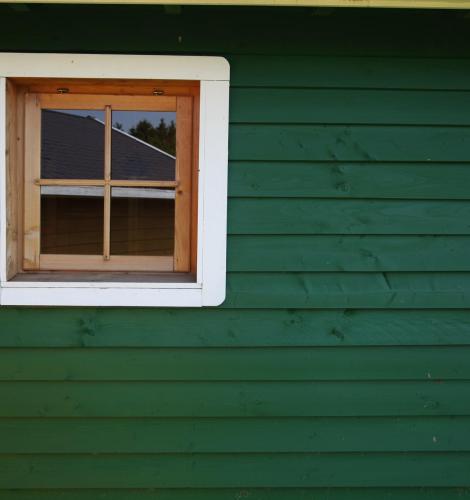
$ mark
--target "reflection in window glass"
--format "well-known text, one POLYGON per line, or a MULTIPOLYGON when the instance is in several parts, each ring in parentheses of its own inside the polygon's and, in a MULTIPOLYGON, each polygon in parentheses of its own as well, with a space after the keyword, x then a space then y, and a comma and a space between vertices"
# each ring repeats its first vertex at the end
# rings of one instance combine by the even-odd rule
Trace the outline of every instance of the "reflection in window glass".
POLYGON ((173 256, 174 244, 174 201, 175 195, 174 190, 168 189, 140 188, 126 188, 112 188, 111 213, 111 255, 173 256))
POLYGON ((102 179, 104 174, 104 112, 97 110, 55 110, 43 109, 41 117, 41 178, 46 179, 102 179))
POLYGON ((42 186, 41 191, 41 253, 48 254, 75 254, 100 255, 103 251, 103 187, 53 186, 42 186))
POLYGON ((117 111, 113 111, 112 116, 113 129, 112 134, 112 178, 118 180, 175 180, 176 131, 176 113, 172 112, 117 111))

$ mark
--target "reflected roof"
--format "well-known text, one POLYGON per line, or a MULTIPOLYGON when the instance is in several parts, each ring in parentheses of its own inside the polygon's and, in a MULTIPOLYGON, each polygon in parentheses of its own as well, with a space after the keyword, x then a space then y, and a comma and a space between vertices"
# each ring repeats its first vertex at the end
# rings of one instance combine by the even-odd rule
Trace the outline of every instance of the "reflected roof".
MULTIPOLYGON (((67 178, 86 179, 102 179, 104 168, 104 123, 92 117, 84 117, 51 110, 42 110, 41 177, 63 179, 67 178)), ((112 133, 112 170, 114 179, 175 180, 175 157, 120 130, 113 128, 112 133)))

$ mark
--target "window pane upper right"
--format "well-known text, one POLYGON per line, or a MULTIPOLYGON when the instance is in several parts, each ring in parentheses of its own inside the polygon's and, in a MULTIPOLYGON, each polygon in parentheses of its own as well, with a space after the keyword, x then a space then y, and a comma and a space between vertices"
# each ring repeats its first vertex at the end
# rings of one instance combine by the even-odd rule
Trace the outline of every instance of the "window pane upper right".
POLYGON ((111 176, 113 180, 152 180, 171 181, 175 180, 176 151, 176 112, 136 111, 113 111, 112 116, 113 129, 112 134, 112 161, 111 176))

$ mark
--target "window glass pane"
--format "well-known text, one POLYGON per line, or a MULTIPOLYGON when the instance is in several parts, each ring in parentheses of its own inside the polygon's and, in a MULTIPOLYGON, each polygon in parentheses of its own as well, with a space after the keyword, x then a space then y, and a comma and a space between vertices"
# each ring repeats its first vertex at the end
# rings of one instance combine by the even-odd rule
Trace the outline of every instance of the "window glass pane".
POLYGON ((103 187, 51 186, 41 186, 41 253, 48 254, 77 254, 102 255, 103 249, 103 187))
POLYGON ((102 179, 104 175, 104 111, 94 110, 55 110, 43 109, 41 119, 41 178, 46 179, 102 179))
POLYGON ((175 180, 176 131, 176 112, 168 112, 118 111, 113 111, 112 116, 113 129, 112 134, 112 178, 118 180, 175 180))
POLYGON ((122 188, 112 188, 111 211, 111 255, 118 255, 166 256, 173 255, 174 243, 174 214, 175 194, 174 190, 168 189, 142 188, 122 188))

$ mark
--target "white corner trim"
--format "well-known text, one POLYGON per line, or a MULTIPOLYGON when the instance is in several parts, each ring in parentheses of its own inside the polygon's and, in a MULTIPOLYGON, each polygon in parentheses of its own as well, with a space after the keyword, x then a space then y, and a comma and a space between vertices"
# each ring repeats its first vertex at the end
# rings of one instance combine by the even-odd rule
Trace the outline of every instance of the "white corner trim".
POLYGON ((210 80, 228 81, 230 74, 229 64, 224 57, 190 56, 140 55, 92 54, 60 54, 0 53, 0 76, 9 77, 81 78, 134 79, 210 80))
POLYGON ((225 300, 226 278, 226 246, 227 224, 227 199, 228 169, 223 167, 228 164, 228 121, 229 87, 223 82, 201 82, 201 116, 200 125, 202 129, 201 138, 201 151, 200 164, 205 165, 205 171, 201 181, 205 193, 210 192, 210 196, 203 195, 199 197, 204 201, 202 227, 204 228, 202 257, 203 281, 209 285, 203 288, 203 305, 219 305, 225 300), (221 142, 217 148, 212 147, 211 137, 215 137, 221 142), (213 190, 214 185, 218 186, 218 190, 213 190))
POLYGON ((149 56, 117 55, 0 53, 0 305, 37 306, 172 307, 195 307, 220 305, 225 298, 226 274, 228 143, 229 66, 227 61, 220 57, 176 56, 149 56), (47 282, 14 282, 6 280, 6 77, 105 78, 199 80, 201 88, 200 111, 198 241, 198 259, 196 283, 147 283, 47 282))

